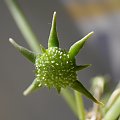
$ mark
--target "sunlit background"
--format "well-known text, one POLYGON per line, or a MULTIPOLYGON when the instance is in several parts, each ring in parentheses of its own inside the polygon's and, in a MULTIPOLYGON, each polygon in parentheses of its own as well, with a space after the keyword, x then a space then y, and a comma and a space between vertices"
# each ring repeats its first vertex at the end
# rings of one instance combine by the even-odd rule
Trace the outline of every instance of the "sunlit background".
MULTIPOLYGON (((68 50, 71 45, 75 42, 80 39, 85 35, 94 30, 94 35, 89 40, 84 48, 81 52, 77 57, 77 64, 83 64, 81 63, 87 64, 91 63, 92 67, 78 73, 79 78, 86 87, 90 89, 90 82, 91 78, 97 75, 109 75, 111 78, 110 84, 113 85, 117 83, 120 79, 120 4, 119 0, 93 0, 91 1, 85 0, 30 0, 18 0, 22 8, 28 19, 31 24, 34 31, 37 35, 39 39, 39 42, 47 48, 47 42, 51 24, 52 15, 55 10, 57 13, 57 27, 60 43, 61 48, 65 48, 68 50)), ((11 15, 4 1, 5 0, 0 0, 0 120, 77 120, 77 119, 67 105, 60 95, 53 89, 49 91, 48 89, 42 89, 35 93, 31 95, 25 97, 21 94, 27 86, 33 81, 34 77, 34 66, 16 51, 13 47, 8 41, 8 38, 11 37, 15 39, 18 43, 25 47, 29 48, 27 44, 22 36, 11 15)), ((86 108, 92 102, 85 98, 86 108)))

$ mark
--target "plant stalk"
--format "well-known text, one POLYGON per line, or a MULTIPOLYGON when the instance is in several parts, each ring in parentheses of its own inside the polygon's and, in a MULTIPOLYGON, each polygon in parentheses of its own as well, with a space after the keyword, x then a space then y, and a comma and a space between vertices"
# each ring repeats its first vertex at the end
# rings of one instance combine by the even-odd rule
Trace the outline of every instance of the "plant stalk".
POLYGON ((78 114, 78 116, 79 120, 85 120, 85 111, 83 101, 82 96, 80 92, 74 91, 75 95, 76 102, 76 106, 78 114))
POLYGON ((63 97, 69 106, 76 116, 78 115, 78 113, 76 109, 76 102, 74 96, 72 95, 70 90, 66 89, 61 89, 61 92, 60 92, 63 97))
POLYGON ((40 48, 37 36, 36 36, 31 27, 31 26, 27 20, 26 15, 25 17, 24 13, 21 8, 17 1, 18 0, 5 0, 7 6, 17 25, 23 36, 30 47, 34 52, 40 52, 40 48))

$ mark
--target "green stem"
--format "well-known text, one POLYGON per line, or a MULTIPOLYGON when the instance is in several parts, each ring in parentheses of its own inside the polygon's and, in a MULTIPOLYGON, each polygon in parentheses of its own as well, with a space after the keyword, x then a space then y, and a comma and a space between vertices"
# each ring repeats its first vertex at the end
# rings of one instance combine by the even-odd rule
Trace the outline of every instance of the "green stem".
POLYGON ((82 96, 80 92, 74 91, 75 92, 76 104, 77 109, 78 113, 78 116, 79 120, 85 120, 85 111, 83 101, 82 96))
POLYGON ((32 30, 32 29, 29 23, 26 18, 26 17, 23 12, 20 6, 17 1, 18 0, 5 0, 6 3, 8 8, 9 8, 9 10, 13 17, 23 36, 30 47, 34 52, 40 52, 40 48, 38 40, 36 36, 32 30))
POLYGON ((76 116, 78 115, 76 108, 76 105, 74 97, 71 93, 70 90, 66 89, 62 89, 61 92, 61 93, 63 97, 66 101, 69 106, 76 116))
POLYGON ((108 111, 105 115, 103 119, 104 120, 115 120, 118 116, 119 118, 120 112, 120 95, 115 102, 108 111))
MULTIPOLYGON (((100 76, 96 76, 98 77, 94 77, 92 80, 92 90, 94 94, 95 98, 98 98, 96 99, 100 100, 104 90, 105 78, 106 77, 100 76)), ((100 111, 100 105, 93 103, 93 110, 96 118, 99 118, 97 117, 101 115, 102 114, 98 111, 100 111)))

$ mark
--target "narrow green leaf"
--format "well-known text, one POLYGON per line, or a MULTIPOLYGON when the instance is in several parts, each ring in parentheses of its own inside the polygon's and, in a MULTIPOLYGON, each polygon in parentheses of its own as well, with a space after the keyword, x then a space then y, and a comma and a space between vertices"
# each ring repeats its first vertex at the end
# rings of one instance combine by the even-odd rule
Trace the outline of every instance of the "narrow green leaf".
POLYGON ((120 95, 117 99, 108 111, 105 115, 103 119, 104 120, 116 120, 120 115, 120 95))
POLYGON ((53 17, 51 29, 48 41, 48 48, 51 47, 59 47, 59 43, 57 35, 56 24, 56 12, 54 12, 53 17))
POLYGON ((46 49, 40 44, 40 47, 41 53, 45 53, 46 49))
POLYGON ((82 65, 76 66, 75 70, 77 71, 82 70, 91 66, 91 64, 86 64, 82 65))
POLYGON ((120 95, 120 88, 119 88, 115 90, 110 97, 105 107, 106 109, 107 112, 110 108, 111 109, 112 106, 116 101, 120 95))
POLYGON ((103 103, 99 101, 95 98, 93 96, 80 82, 76 80, 71 86, 73 89, 79 92, 80 92, 93 101, 98 104, 104 105, 103 104, 103 103))
POLYGON ((39 80, 38 82, 36 78, 32 83, 23 93, 24 96, 25 94, 25 96, 31 93, 36 91, 41 87, 43 86, 39 83, 39 80))
POLYGON ((71 58, 74 58, 82 48, 87 40, 91 37, 94 32, 90 32, 90 33, 80 40, 71 46, 69 50, 69 54, 71 58))
POLYGON ((12 45, 24 56, 33 63, 35 63, 36 55, 36 54, 29 50, 19 45, 11 38, 9 40, 12 45))

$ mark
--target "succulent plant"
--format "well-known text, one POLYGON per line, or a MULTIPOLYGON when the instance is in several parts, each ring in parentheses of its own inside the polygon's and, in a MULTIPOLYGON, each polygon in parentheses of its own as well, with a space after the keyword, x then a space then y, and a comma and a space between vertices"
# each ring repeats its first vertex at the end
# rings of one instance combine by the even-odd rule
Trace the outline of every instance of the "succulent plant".
POLYGON ((90 33, 80 40, 74 44, 70 47, 69 51, 63 50, 60 48, 59 47, 59 41, 57 36, 56 23, 56 12, 54 12, 53 16, 52 25, 49 38, 48 41, 48 47, 46 50, 41 44, 41 51, 40 53, 36 53, 29 50, 19 45, 11 38, 9 40, 16 49, 23 55, 33 63, 34 63, 35 67, 35 73, 36 77, 32 84, 25 90, 23 94, 26 95, 42 87, 55 88, 56 88, 59 93, 60 93, 62 87, 63 88, 69 87, 75 90, 80 92, 95 102, 99 104, 103 104, 95 98, 93 96, 81 83, 82 82, 78 81, 77 74, 76 72, 90 66, 90 64, 78 65, 76 65, 76 59, 75 57, 83 47, 85 43, 88 39, 93 33, 93 32, 90 33))

